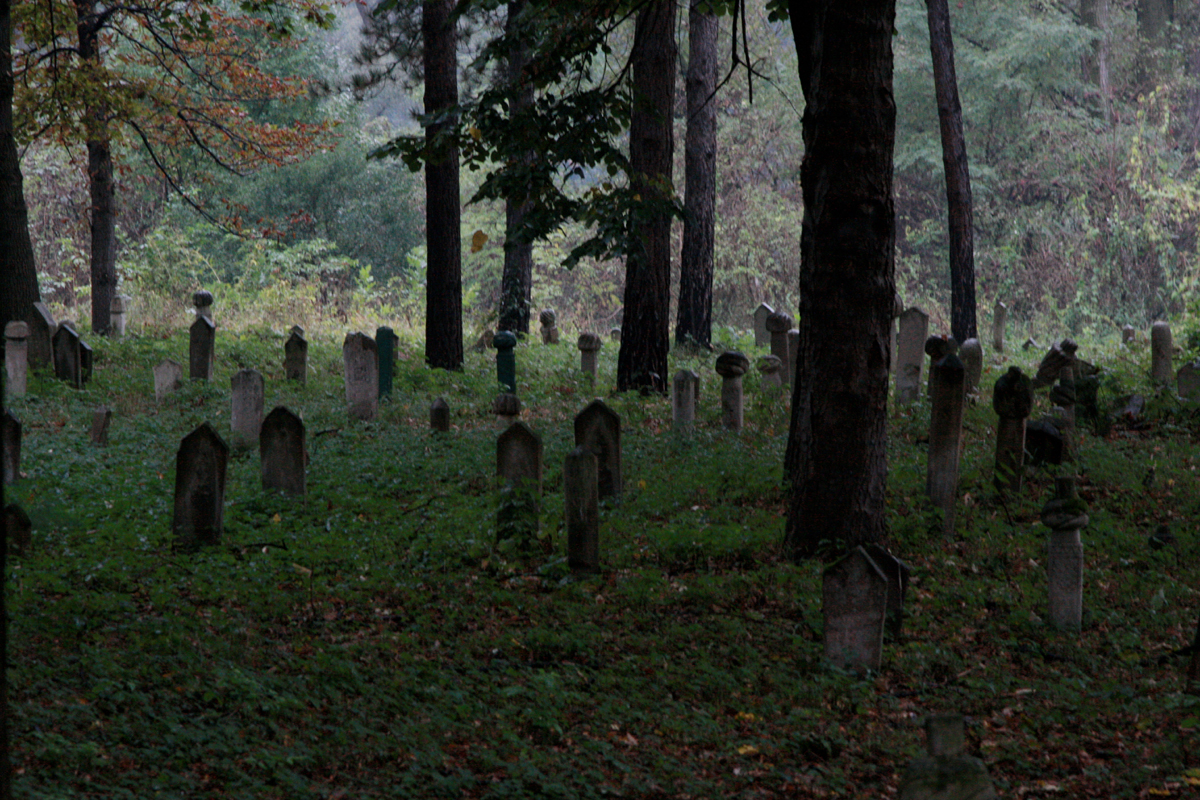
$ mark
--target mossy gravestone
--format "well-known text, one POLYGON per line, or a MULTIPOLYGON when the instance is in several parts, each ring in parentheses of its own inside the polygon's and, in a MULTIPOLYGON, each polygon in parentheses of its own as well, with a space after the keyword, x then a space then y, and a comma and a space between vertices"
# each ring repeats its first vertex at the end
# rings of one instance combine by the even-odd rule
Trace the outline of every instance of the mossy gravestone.
POLYGON ((251 369, 242 369, 231 378, 231 412, 230 423, 234 447, 240 451, 252 448, 258 441, 263 418, 264 400, 264 378, 258 371, 251 369))
POLYGON ((940 714, 926 718, 927 755, 910 763, 901 779, 899 794, 900 800, 996 800, 997 796, 987 771, 982 762, 965 754, 965 740, 962 715, 940 714))
POLYGON ((993 407, 999 418, 996 433, 996 446, 994 476, 994 484, 1000 492, 1017 491, 1021 488, 1026 434, 1026 421, 1033 407, 1033 391, 1030 379, 1016 366, 1010 366, 1005 374, 995 381, 993 393, 993 407))
POLYGON ((934 364, 931 370, 931 414, 927 468, 927 494, 943 512, 943 533, 946 538, 953 537, 962 431, 965 373, 962 363, 951 351, 934 364))
POLYGON ((448 432, 450 429, 450 410, 447 401, 441 397, 437 397, 430 406, 430 426, 433 431, 438 432, 448 432))
POLYGON ((864 669, 877 670, 881 663, 883 635, 888 604, 889 582, 887 577, 862 546, 855 548, 824 571, 822 589, 822 608, 824 619, 824 655, 830 662, 844 669, 860 670, 864 669))
POLYGON ((766 326, 766 320, 770 315, 774 313, 774 309, 764 301, 757 307, 753 313, 755 344, 756 347, 765 347, 770 345, 770 332, 766 326))
POLYGON ((83 385, 83 371, 80 341, 78 334, 71 328, 64 324, 59 327, 53 338, 55 376, 75 389, 81 389, 83 385))
POLYGON ((166 359, 154 368, 155 395, 156 401, 161 402, 181 386, 182 368, 180 364, 170 359, 166 359))
POLYGON ((695 385, 698 381, 698 377, 694 371, 682 369, 675 374, 673 381, 672 407, 673 411, 673 426, 675 430, 680 432, 689 431, 694 427, 695 405, 695 385))
POLYGON ((202 424, 182 440, 177 456, 172 530, 178 549, 192 552, 200 547, 219 543, 223 530, 223 511, 229 448, 208 422, 202 424))
POLYGON ((304 422, 286 407, 278 406, 272 410, 262 422, 259 440, 261 480, 263 489, 279 491, 290 495, 301 496, 306 493, 306 434, 304 422))
POLYGON ((622 492, 621 444, 620 435, 621 424, 619 416, 600 400, 594 400, 575 417, 574 424, 575 446, 587 449, 597 457, 597 476, 599 497, 615 497, 622 492))
POLYGON ((515 422, 497 438, 497 473, 501 487, 501 499, 498 513, 497 542, 512 539, 523 545, 531 544, 537 537, 539 522, 542 485, 542 441, 525 423, 515 422))
POLYGON ((343 345, 344 378, 345 390, 348 413, 352 418, 364 421, 374 420, 378 409, 378 369, 376 345, 373 339, 360 331, 346 335, 343 345))
POLYGON ((92 444, 98 446, 107 446, 108 442, 108 434, 112 416, 112 412, 110 408, 106 406, 101 406, 94 411, 90 433, 90 439, 92 444))
POLYGON ((36 301, 32 306, 32 312, 28 318, 30 329, 29 348, 28 355, 30 365, 36 369, 45 369, 53 366, 53 351, 52 338, 58 326, 45 304, 36 301))
POLYGON ((287 380, 295 380, 306 384, 308 353, 308 344, 305 338, 303 329, 298 326, 294 326, 284 347, 285 354, 284 361, 285 376, 287 380))
POLYGON ((920 379, 924 358, 924 346, 926 341, 928 328, 928 315, 915 306, 900 314, 897 350, 896 389, 896 400, 899 405, 910 404, 918 399, 920 387, 920 379))

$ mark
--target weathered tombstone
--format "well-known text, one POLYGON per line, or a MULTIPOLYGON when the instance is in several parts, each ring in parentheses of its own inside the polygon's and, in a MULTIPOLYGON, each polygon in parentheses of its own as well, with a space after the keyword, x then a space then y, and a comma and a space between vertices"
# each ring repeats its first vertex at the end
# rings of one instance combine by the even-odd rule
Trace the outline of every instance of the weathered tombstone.
POLYGON ((547 308, 541 311, 539 317, 541 329, 542 340, 544 344, 557 344, 559 341, 559 331, 556 324, 556 312, 552 309, 547 308))
POLYGON ((994 351, 998 354, 1003 354, 1005 346, 1005 336, 1008 308, 1006 304, 998 300, 994 304, 993 312, 992 327, 992 342, 994 351))
POLYGON ((1026 421, 1033 407, 1033 392, 1030 380, 1017 366, 1010 366, 1007 372, 995 382, 993 393, 993 407, 999 418, 996 433, 996 448, 994 474, 994 484, 1000 492, 1019 491, 1022 483, 1026 433, 1026 421))
POLYGON ((303 384, 306 384, 308 353, 308 344, 305 338, 303 329, 295 325, 290 331, 289 337, 284 346, 285 355, 284 362, 285 376, 287 380, 296 380, 303 384))
POLYGON ((920 308, 912 307, 899 316, 898 357, 898 364, 896 372, 896 402, 901 405, 909 404, 917 400, 920 392, 920 378, 923 365, 924 349, 928 328, 928 317, 920 308))
POLYGON ((781 382, 785 385, 790 385, 791 381, 789 357, 788 332, 793 326, 793 320, 788 314, 781 312, 775 312, 767 317, 765 324, 770 336, 770 346, 771 354, 779 358, 782 364, 780 375, 781 382))
POLYGON ((1060 410, 1059 421, 1059 431, 1063 439, 1063 457, 1069 461, 1073 460, 1075 433, 1075 406, 1076 398, 1074 372, 1072 367, 1065 367, 1059 371, 1059 383, 1050 390, 1049 397, 1051 402, 1060 410))
POLYGON ((584 332, 578 337, 577 344, 580 354, 581 371, 594 381, 597 375, 598 367, 598 354, 604 343, 598 334, 584 332))
POLYGON ((25 321, 14 320, 7 323, 4 330, 6 343, 5 352, 5 365, 7 377, 6 388, 9 397, 22 397, 27 393, 29 326, 25 321))
POLYGON ((522 403, 517 395, 510 393, 501 393, 493 400, 493 412, 500 430, 505 430, 519 419, 522 409, 522 403))
POLYGON ((106 406, 101 406, 94 411, 92 421, 90 432, 90 440, 93 445, 104 446, 108 445, 108 434, 112 417, 112 410, 106 406))
POLYGON ((1064 447, 1063 438, 1057 426, 1046 420, 1039 420, 1026 423, 1026 432, 1025 447, 1028 465, 1035 466, 1042 464, 1062 465, 1064 456, 1064 447))
POLYGON ((127 332, 128 318, 132 303, 130 298, 125 295, 115 295, 112 299, 110 307, 110 336, 115 339, 123 338, 127 332))
POLYGON ((375 420, 378 408, 378 366, 375 342, 363 332, 356 332, 346 335, 343 345, 343 357, 345 390, 348 413, 352 418, 364 421, 375 420))
POLYGON ((262 421, 259 437, 261 484, 264 489, 280 491, 293 496, 303 496, 306 492, 306 432, 304 423, 298 416, 285 407, 277 406, 262 421))
POLYGON ((540 502, 542 487, 542 444, 540 438, 523 422, 515 422, 497 438, 497 473, 502 485, 501 503, 498 515, 497 540, 516 538, 527 543, 536 537, 539 524, 540 502))
POLYGON ((199 315, 190 327, 189 360, 189 378, 193 380, 212 380, 215 352, 215 326, 208 316, 199 315))
POLYGON ((947 355, 952 353, 957 355, 958 349, 958 343, 951 336, 939 335, 929 337, 926 341, 924 347, 925 352, 929 359, 929 368, 927 372, 927 396, 932 398, 935 378, 932 368, 933 364, 941 360, 947 355))
POLYGON ((156 401, 161 402, 169 395, 181 387, 182 371, 181 365, 170 359, 166 359, 154 368, 155 395, 156 401))
POLYGON ((482 354, 492 347, 492 343, 495 333, 490 329, 486 329, 470 348, 471 352, 482 354))
POLYGON ((498 331, 493 339, 493 345, 497 351, 496 356, 496 363, 497 383, 509 392, 515 392, 516 388, 515 369, 515 349, 517 342, 517 336, 511 331, 498 331))
POLYGON ((35 369, 53 368, 53 351, 52 338, 58 327, 57 323, 45 305, 37 301, 33 305, 33 312, 28 321, 30 326, 29 333, 29 345, 28 356, 31 367, 35 369))
POLYGON ((392 328, 385 326, 379 326, 376 331, 375 337, 377 361, 378 385, 378 397, 381 399, 391 394, 393 386, 393 376, 396 348, 399 340, 392 328))
POLYGON ((84 341, 80 340, 80 377, 83 384, 87 383, 93 378, 94 362, 94 354, 91 346, 84 341))
POLYGON ((888 587, 885 626, 885 631, 893 638, 899 637, 902 630, 904 611, 904 604, 910 573, 909 567, 879 544, 871 543, 862 546, 887 579, 888 587))
POLYGON ((1125 324, 1122 328, 1122 344, 1127 346, 1135 341, 1136 337, 1136 330, 1131 324, 1125 324))
POLYGON ((798 360, 800 345, 800 333, 799 329, 794 328, 789 330, 787 334, 788 348, 788 359, 787 370, 789 377, 789 384, 794 383, 797 375, 797 371, 799 367, 798 360))
POLYGON ((760 386, 764 392, 777 392, 782 389, 783 384, 780 375, 782 368, 782 363, 779 358, 773 355, 765 355, 758 360, 757 367, 760 373, 760 386))
POLYGON ((943 510, 943 534, 948 539, 953 537, 962 430, 965 372, 961 361, 953 353, 949 353, 932 366, 931 411, 927 468, 927 492, 935 505, 943 510))
POLYGON ((202 424, 182 440, 177 456, 172 530, 179 548, 186 551, 196 550, 200 547, 219 543, 223 530, 223 508, 229 450, 225 443, 208 422, 202 424))
POLYGON ((600 400, 594 400, 579 413, 574 420, 575 447, 584 447, 597 457, 598 492, 600 497, 614 497, 620 495, 623 487, 621 462, 620 417, 600 400))
POLYGON ((610 331, 610 340, 617 342, 621 341, 622 331, 620 327, 613 327, 610 331))
POLYGON ((899 800, 998 800, 987 769, 981 761, 965 754, 964 720, 960 714, 938 714, 927 717, 925 721, 928 755, 910 762, 901 779, 899 790, 899 800))
POLYGON ((596 455, 586 447, 577 446, 566 457, 563 474, 564 514, 567 531, 567 544, 568 566, 572 572, 599 572, 598 536, 599 516, 598 468, 596 455))
POLYGON ((982 374, 983 360, 983 354, 981 344, 977 338, 969 338, 960 346, 958 355, 963 364, 965 372, 965 380, 964 391, 969 396, 973 396, 977 393, 982 374))
POLYGON ((753 313, 753 321, 756 347, 765 347, 770 345, 770 333, 766 326, 766 320, 770 315, 774 313, 774 309, 764 301, 757 307, 753 313))
POLYGON ((63 323, 53 337, 55 376, 77 390, 83 387, 83 370, 79 335, 70 327, 63 323))
POLYGON ((1079 346, 1071 339, 1065 339, 1060 342, 1052 345, 1041 361, 1032 382, 1034 390, 1054 384, 1063 368, 1074 368, 1077 361, 1076 354, 1079 346))
POLYGON ((448 432, 450 429, 450 410, 447 402, 443 397, 438 397, 432 403, 430 409, 430 428, 436 432, 448 432))
POLYGON ((1177 388, 1177 395, 1186 400, 1193 400, 1200 399, 1200 358, 1181 367, 1176 374, 1177 388))
POLYGON ((904 310, 903 300, 899 293, 895 291, 891 325, 889 328, 889 351, 890 357, 889 366, 890 374, 896 375, 898 367, 898 340, 897 329, 899 317, 903 314, 904 310))
POLYGON ((11 410, 6 410, 0 420, 0 441, 3 451, 2 477, 4 485, 13 485, 20 479, 20 465, 22 430, 21 423, 11 410))
POLYGON ((30 518, 20 505, 11 503, 4 507, 5 522, 7 526, 8 547, 14 555, 23 556, 29 551, 31 545, 32 523, 30 518))
POLYGON ((883 634, 888 602, 888 579, 862 546, 855 548, 825 570, 822 588, 822 609, 824 620, 824 657, 840 668, 878 670, 881 663, 883 634))
POLYGON ((1169 384, 1173 375, 1171 362, 1173 347, 1172 334, 1168 323, 1159 320, 1151 326, 1151 348, 1152 354, 1151 381, 1156 384, 1169 384))
POLYGON ((673 381, 672 407, 673 413, 673 426, 675 430, 681 432, 690 430, 694 427, 695 405, 695 374, 692 370, 681 369, 675 375, 673 381))
POLYGON ((743 410, 744 406, 743 385, 742 377, 749 369, 749 361, 745 355, 736 351, 725 351, 716 360, 715 369, 722 378, 721 405, 723 426, 734 431, 742 430, 744 421, 743 410))
POLYGON ((249 449, 260 440, 260 431, 263 420, 264 404, 264 379, 260 372, 252 369, 244 369, 237 372, 231 379, 231 412, 230 423, 234 448, 240 450, 249 449))
POLYGON ((1079 531, 1089 523, 1086 504, 1076 495, 1075 477, 1060 477, 1055 480, 1056 496, 1043 507, 1039 518, 1051 531, 1048 549, 1049 617, 1051 624, 1064 630, 1079 630, 1082 623, 1082 596, 1084 561, 1083 549, 1079 531))
POLYGON ((198 290, 193 295, 193 302, 197 316, 207 319, 213 323, 212 307, 214 300, 212 293, 207 290, 198 290))

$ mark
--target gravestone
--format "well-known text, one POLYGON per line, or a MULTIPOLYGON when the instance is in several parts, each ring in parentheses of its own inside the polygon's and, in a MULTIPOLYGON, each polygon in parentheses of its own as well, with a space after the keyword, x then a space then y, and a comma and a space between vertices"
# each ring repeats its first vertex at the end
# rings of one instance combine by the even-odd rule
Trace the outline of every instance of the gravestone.
POLYGON ((587 449, 597 457, 597 475, 599 498, 619 496, 623 487, 621 462, 620 417, 600 400, 594 400, 575 417, 574 424, 575 446, 587 449))
POLYGON ((1136 330, 1131 324, 1125 324, 1122 328, 1122 344, 1127 346, 1133 343, 1136 339, 1136 330))
POLYGON ((262 421, 259 437, 261 484, 263 489, 279 491, 294 496, 303 496, 306 492, 306 435, 305 426, 302 419, 285 407, 277 406, 262 421))
POLYGON ((295 325, 290 331, 289 337, 284 346, 285 353, 284 362, 285 376, 287 380, 295 380, 306 385, 308 353, 308 344, 305 338, 303 329, 295 325))
POLYGON ((376 329, 375 339, 377 359, 378 387, 378 396, 380 400, 386 396, 390 396, 393 386, 393 375, 396 358, 396 349, 398 342, 398 337, 389 326, 381 326, 376 329))
POLYGON ((927 493, 937 507, 943 510, 943 535, 948 539, 953 537, 962 431, 965 372, 962 363, 955 354, 949 353, 931 367, 931 410, 927 472, 927 493))
POLYGON ((770 332, 766 326, 766 319, 775 311, 771 306, 764 302, 757 307, 753 313, 753 319, 755 342, 755 347, 766 347, 770 345, 770 332))
POLYGON ((993 393, 993 407, 999 418, 996 433, 996 448, 994 472, 994 484, 1001 493, 1020 490, 1022 482, 1026 436, 1026 421, 1033 407, 1033 391, 1030 379, 1016 366, 1010 366, 1007 372, 995 382, 993 393))
POLYGON ((929 359, 929 368, 927 372, 927 397, 932 397, 935 377, 931 366, 951 353, 958 354, 958 344, 953 337, 942 335, 928 337, 923 348, 929 359))
POLYGON ((736 351, 725 351, 716 360, 715 369, 722 378, 721 400, 722 422, 725 428, 735 431, 741 431, 744 423, 743 408, 744 410, 743 376, 749 369, 749 361, 745 355, 736 351))
POLYGON ((552 309, 547 308, 541 311, 539 317, 542 340, 544 344, 557 344, 559 341, 559 331, 556 324, 556 312, 552 309))
POLYGON ((1027 457, 1026 462, 1032 466, 1044 464, 1059 465, 1063 463, 1064 451, 1063 438, 1057 427, 1051 422, 1044 420, 1038 420, 1026 423, 1025 449, 1027 457))
POLYGON ((977 338, 969 338, 960 346, 958 355, 964 366, 965 376, 964 392, 969 396, 977 394, 982 374, 983 360, 982 346, 977 338))
POLYGON ((783 385, 780 374, 782 369, 782 362, 775 355, 765 355, 758 360, 757 367, 760 373, 760 387, 764 393, 776 393, 780 391, 783 385))
POLYGON ((94 354, 92 349, 87 342, 80 340, 80 355, 81 381, 85 384, 89 382, 93 377, 94 363, 94 354))
POLYGON ((894 302, 891 323, 889 327, 889 370, 890 374, 895 375, 898 367, 898 335, 897 330, 899 317, 903 314, 904 310, 903 299, 898 292, 894 292, 894 302))
POLYGON ((5 365, 7 378, 5 387, 9 397, 24 397, 27 391, 28 367, 29 326, 25 321, 14 320, 7 323, 4 330, 6 343, 5 352, 5 365))
POLYGON ((934 714, 925 719, 928 755, 911 761, 900 780, 899 800, 998 800, 987 770, 981 761, 965 754, 965 734, 963 716, 958 714, 934 714))
POLYGON ((108 435, 112 417, 112 410, 106 406, 101 406, 94 411, 92 421, 90 432, 90 439, 92 444, 98 446, 106 446, 108 443, 108 435))
POLYGON ((568 566, 572 572, 599 572, 598 538, 599 512, 598 468, 596 455, 586 447, 577 446, 566 457, 563 474, 564 514, 567 533, 568 566))
POLYGON ((621 341, 622 331, 620 327, 614 327, 610 329, 610 340, 617 342, 621 341))
POLYGON ((578 337, 577 344, 580 354, 581 371, 594 382, 596 378, 598 369, 598 354, 604 343, 598 334, 584 332, 578 337))
POLYGON ((1039 518, 1051 530, 1048 547, 1049 620, 1056 628, 1079 631, 1082 621, 1082 600, 1084 553, 1079 531, 1089 523, 1086 504, 1077 496, 1074 477, 1060 477, 1055 479, 1055 498, 1045 504, 1039 518))
POLYGON ((1075 433, 1075 407, 1076 397, 1074 371, 1071 367, 1065 367, 1059 371, 1059 383, 1050 390, 1049 397, 1051 403, 1060 410, 1058 428, 1063 440, 1063 457, 1069 461, 1073 460, 1075 433))
POLYGON ((1004 353, 1005 341, 1005 334, 1008 308, 1006 304, 998 300, 994 304, 993 312, 992 327, 992 339, 993 349, 995 353, 1000 354, 1004 353))
POLYGON ((7 528, 8 549, 15 555, 22 556, 29 552, 31 545, 32 523, 30 518, 21 506, 15 503, 9 503, 4 509, 5 521, 7 528))
POLYGON ((787 334, 788 348, 788 356, 787 371, 790 379, 790 383, 794 383, 797 375, 797 371, 799 367, 798 360, 800 345, 800 333, 799 329, 794 328, 789 330, 787 334))
POLYGON ((774 312, 766 318, 765 325, 770 335, 770 346, 771 354, 779 358, 782 364, 780 375, 781 382, 785 385, 790 385, 791 381, 789 357, 788 332, 793 326, 793 319, 784 312, 774 312))
POLYGON ((252 369, 242 369, 231 378, 231 411, 230 424, 234 449, 241 450, 252 448, 259 441, 264 409, 264 379, 260 372, 252 369))
POLYGON ((349 417, 363 421, 375 420, 378 408, 378 367, 375 341, 361 331, 346 335, 343 345, 343 357, 345 392, 349 417))
POLYGON ((673 381, 672 405, 673 417, 673 429, 681 432, 690 430, 694 427, 695 405, 696 392, 695 387, 696 375, 692 370, 680 369, 675 375, 673 381))
POLYGON ((11 410, 6 410, 0 420, 0 444, 3 450, 2 478, 4 485, 13 485, 20 479, 20 472, 22 428, 21 423, 11 410))
POLYGON ((223 508, 229 450, 225 443, 208 422, 202 424, 182 440, 177 456, 172 531, 178 548, 185 551, 193 551, 203 546, 219 543, 223 530, 223 508))
POLYGON ((495 333, 490 329, 486 329, 479 337, 476 341, 470 348, 471 352, 482 354, 486 352, 489 348, 493 347, 492 343, 495 333))
POLYGON ((430 428, 436 432, 448 432, 450 429, 450 410, 447 402, 443 397, 438 397, 432 403, 430 409, 430 428))
POLYGON ((1037 389, 1052 385, 1057 381, 1061 371, 1066 368, 1075 368, 1077 361, 1076 354, 1079 346, 1071 339, 1065 339, 1060 342, 1053 344, 1041 361, 1032 382, 1033 389, 1037 389))
POLYGON ((896 379, 896 402, 901 405, 906 405, 918 400, 920 389, 920 380, 924 357, 924 346, 927 338, 928 324, 928 316, 919 308, 913 307, 906 310, 899 318, 899 328, 896 379))
POLYGON ((505 430, 519 419, 522 409, 522 403, 517 395, 510 393, 501 393, 493 400, 493 412, 500 430, 505 430))
POLYGON ((854 670, 878 670, 881 664, 883 635, 888 603, 888 579, 862 546, 855 548, 825 570, 822 587, 822 611, 824 619, 824 657, 839 667, 854 670))
POLYGON ((154 368, 155 395, 156 401, 161 402, 182 385, 182 366, 171 359, 166 359, 154 368))
POLYGON ((902 631, 904 612, 904 604, 911 570, 905 563, 894 556, 885 548, 878 544, 870 543, 863 546, 867 553, 887 579, 888 586, 885 623, 885 633, 894 638, 899 637, 902 631))
POLYGON ((215 352, 215 326, 208 316, 198 316, 190 328, 189 357, 189 379, 196 380, 212 380, 215 352))
POLYGON ((497 383, 509 392, 515 392, 516 388, 515 369, 515 349, 517 342, 517 336, 511 331, 498 331, 493 339, 493 345, 497 351, 496 356, 496 365, 497 383))
POLYGON ((126 335, 128 320, 132 305, 131 297, 124 295, 115 295, 112 299, 110 310, 110 336, 115 339, 121 339, 126 335))
POLYGON ((53 368, 53 349, 52 338, 58 327, 57 323, 45 305, 36 301, 33 305, 33 312, 28 319, 29 327, 29 345, 28 354, 30 366, 34 369, 42 369, 53 368))
POLYGON ((196 315, 213 322, 212 307, 214 300, 212 293, 207 290, 197 290, 193 295, 193 301, 196 315))
POLYGON ((83 368, 79 335, 70 327, 64 323, 59 328, 53 338, 55 376, 75 389, 81 389, 83 385, 83 368))
POLYGON ((1184 365, 1176 374, 1177 388, 1177 395, 1186 400, 1193 400, 1200 399, 1200 359, 1184 365))
POLYGON ((1174 375, 1171 363, 1173 347, 1172 334, 1168 323, 1159 320, 1152 325, 1150 333, 1152 362, 1151 369, 1151 381, 1156 384, 1168 384, 1174 375))
POLYGON ((500 508, 498 514, 497 541, 513 538, 529 543, 536 537, 539 523, 542 482, 542 444, 540 438, 523 422, 515 422, 497 438, 497 473, 502 487, 500 508))

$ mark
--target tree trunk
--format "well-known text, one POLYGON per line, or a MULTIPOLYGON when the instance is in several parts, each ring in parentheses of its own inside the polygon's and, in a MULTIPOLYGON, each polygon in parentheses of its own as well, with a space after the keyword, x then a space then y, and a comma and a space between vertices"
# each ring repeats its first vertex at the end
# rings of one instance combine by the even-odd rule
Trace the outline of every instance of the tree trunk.
POLYGON ((806 104, 803 121, 805 152, 801 173, 804 208, 801 248, 799 351, 788 452, 790 493, 784 548, 796 560, 820 554, 832 556, 856 544, 879 541, 885 534, 886 414, 894 288, 894 210, 892 186, 895 107, 892 91, 892 39, 896 0, 865 0, 857 2, 791 0, 790 12, 806 104))
POLYGON ((681 252, 679 304, 675 337, 677 345, 691 343, 707 347, 711 341, 712 294, 714 249, 715 161, 717 123, 714 95, 718 77, 717 47, 719 26, 716 17, 703 11, 697 1, 693 0, 689 13, 689 60, 686 83, 688 117, 685 144, 685 211, 681 252))
MULTIPOLYGON (((672 190, 672 118, 676 61, 675 28, 676 8, 674 0, 651 0, 637 15, 632 55, 633 101, 630 129, 631 185, 644 200, 654 199, 665 205, 672 190)), ((639 213, 633 227, 638 244, 627 257, 621 344, 618 357, 617 390, 641 389, 665 394, 669 343, 670 213, 657 210, 651 213, 639 213)))
POLYGON ((1103 116, 1106 122, 1111 122, 1110 81, 1108 63, 1108 46, 1107 31, 1110 0, 1081 0, 1080 9, 1080 16, 1082 23, 1097 34, 1090 51, 1083 56, 1082 73, 1083 81, 1097 84, 1102 107, 1103 116))
POLYGON ((936 97, 940 125, 947 196, 951 295, 951 333, 960 343, 977 336, 973 249, 973 203, 959 96, 954 61, 954 53, 947 0, 927 0, 928 20, 936 97))
MULTIPOLYGON (((425 167, 427 248, 426 361, 433 368, 460 369, 463 363, 461 292, 461 247, 459 166, 457 147, 451 147, 439 159, 431 158, 425 167)), ((450 18, 454 0, 424 0, 422 7, 422 29, 424 46, 425 114, 432 114, 458 104, 457 63, 454 23, 450 18)), ((432 146, 440 132, 453 122, 443 121, 426 127, 426 139, 432 146)))
MULTIPOLYGON (((0 332, 8 322, 15 319, 31 320, 33 313, 32 304, 40 299, 34 255, 28 228, 28 213, 23 194, 23 181, 14 136, 12 105, 14 86, 11 51, 11 0, 0 0, 0 332)), ((3 785, 0 789, 0 798, 8 796, 8 772, 1 763, 3 785)))
MULTIPOLYGON (((0 479, 0 800, 11 800, 11 765, 9 751, 8 715, 7 648, 6 558, 8 537, 6 505, 4 497, 4 482, 0 479)), ((4 370, 0 370, 0 418, 4 417, 5 409, 4 399, 5 379, 4 370)), ((0 437, 0 464, 8 462, 3 450, 3 437, 0 437)), ((7 17, 5 11, 0 11, 0 15, 7 17)))
POLYGON ((1140 36, 1148 41, 1155 42, 1161 39, 1168 24, 1174 19, 1174 0, 1139 0, 1137 4, 1137 17, 1140 36))
MULTIPOLYGON (((526 197, 508 197, 506 201, 506 232, 498 329, 527 334, 530 326, 533 243, 519 238, 518 233, 531 206, 531 201, 526 197)), ((509 54, 507 79, 514 95, 510 118, 516 118, 533 105, 534 95, 532 81, 523 79, 522 74, 528 59, 527 44, 522 40, 509 54)), ((514 0, 508 4, 506 28, 510 36, 516 30, 518 21, 526 6, 526 0, 514 0)), ((526 154, 525 159, 530 162, 532 157, 526 154)))

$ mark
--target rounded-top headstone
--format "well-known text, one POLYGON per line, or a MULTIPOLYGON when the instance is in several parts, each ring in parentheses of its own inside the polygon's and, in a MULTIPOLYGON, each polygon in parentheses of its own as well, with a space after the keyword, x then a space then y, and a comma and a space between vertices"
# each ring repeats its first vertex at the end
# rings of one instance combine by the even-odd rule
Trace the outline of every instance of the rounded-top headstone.
POLYGON ((781 371, 784 362, 778 356, 772 355, 764 355, 757 360, 757 368, 759 372, 765 375, 771 375, 781 371))
POLYGON ((509 393, 502 393, 496 397, 493 403, 493 413, 499 416, 504 416, 511 417, 519 415, 522 409, 522 404, 517 395, 509 393))
POLYGON ((110 308, 111 314, 121 314, 126 312, 126 298, 121 295, 117 295, 112 298, 110 308))
POLYGON ((931 336, 926 341, 924 347, 925 353, 930 357, 932 361, 939 361, 947 355, 953 353, 957 353, 958 345, 956 341, 953 337, 943 336, 931 336))
POLYGON ((770 333, 785 333, 793 327, 794 323, 793 319, 787 314, 783 312, 775 312, 766 317, 765 326, 770 333))
POLYGON ((1134 341, 1136 337, 1136 330, 1131 324, 1125 324, 1122 329, 1122 344, 1128 344, 1134 341))
POLYGON ((578 336, 577 346, 580 351, 596 351, 602 348, 603 342, 599 335, 592 333, 583 333, 578 336))
POLYGON ((905 308, 899 292, 896 292, 894 296, 893 318, 899 318, 904 312, 905 308))
POLYGON ((1027 418, 1032 411, 1033 401, 1032 381, 1016 366, 1010 366, 1007 372, 998 378, 994 385, 993 398, 993 407, 999 417, 1013 419, 1027 418))
POLYGON ((541 325, 549 327, 556 324, 556 313, 554 309, 547 308, 541 311, 539 317, 541 325))
POLYGON ((749 359, 739 351, 726 351, 716 359, 715 370, 723 377, 727 378, 742 377, 749 369, 749 359))
POLYGON ((193 303, 195 307, 200 308, 208 307, 212 305, 214 301, 214 297, 210 291, 204 289, 196 291, 193 295, 193 303))
POLYGON ((20 340, 28 338, 29 334, 29 327, 26 322, 19 320, 13 320, 6 324, 4 330, 5 339, 20 340))
POLYGON ((508 331, 499 331, 494 336, 492 340, 492 347, 499 350, 514 349, 517 343, 517 338, 514 332, 508 331))
POLYGON ((621 327, 613 327, 610 331, 610 336, 612 340, 617 341, 621 341, 621 327))

